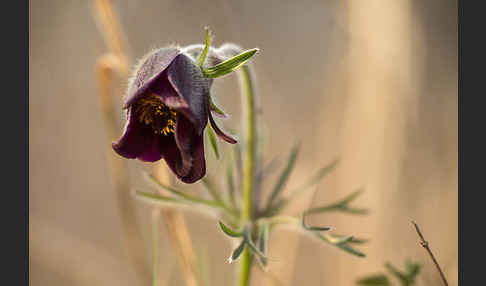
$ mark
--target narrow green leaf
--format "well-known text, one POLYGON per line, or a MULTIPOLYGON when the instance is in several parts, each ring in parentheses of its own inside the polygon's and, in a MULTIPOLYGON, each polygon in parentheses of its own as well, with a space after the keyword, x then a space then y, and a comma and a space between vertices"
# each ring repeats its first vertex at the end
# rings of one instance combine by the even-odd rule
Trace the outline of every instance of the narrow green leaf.
POLYGON ((416 276, 420 273, 421 265, 416 263, 413 263, 409 260, 407 260, 406 263, 407 275, 412 285, 415 281, 416 276))
POLYGON ((156 177, 150 174, 145 173, 146 177, 147 178, 161 188, 189 202, 202 204, 213 207, 220 207, 221 205, 217 202, 194 197, 183 192, 176 190, 175 189, 168 186, 159 181, 156 177))
POLYGON ((210 127, 206 128, 207 132, 206 133, 210 142, 212 148, 214 152, 216 159, 220 160, 219 159, 219 154, 218 147, 215 134, 212 128, 213 127, 210 127))
POLYGON ((294 200, 296 198, 301 195, 302 195, 321 180, 335 168, 339 162, 339 159, 337 159, 332 162, 315 173, 307 182, 297 189, 291 192, 290 197, 280 199, 278 202, 271 206, 266 209, 265 213, 271 215, 278 213, 294 200))
POLYGON ((202 67, 207 57, 207 55, 210 45, 210 31, 208 27, 205 27, 206 36, 205 45, 205 46, 202 52, 198 58, 197 61, 199 67, 202 67))
MULTIPOLYGON (((333 171, 339 163, 339 159, 336 159, 327 165, 318 170, 313 176, 309 178, 309 179, 303 186, 298 189, 301 191, 303 191, 308 189, 321 181, 327 175, 333 171)), ((299 191, 297 191, 293 193, 298 193, 299 191)))
POLYGON ((228 164, 226 171, 226 180, 227 188, 229 196, 230 201, 234 209, 237 209, 237 206, 235 194, 235 186, 233 176, 233 169, 232 164, 228 164))
MULTIPOLYGON (((352 239, 349 240, 348 243, 353 244, 363 244, 368 242, 368 239, 357 238, 357 237, 352 236, 352 239)), ((334 238, 335 237, 343 238, 348 236, 343 235, 333 234, 334 238)))
POLYGON ((213 111, 217 114, 223 117, 227 117, 227 114, 217 106, 215 104, 212 98, 212 96, 209 96, 210 107, 212 111, 213 111))
POLYGON ((149 201, 156 203, 164 203, 162 202, 169 203, 183 203, 183 202, 175 198, 164 196, 148 192, 144 192, 140 191, 136 190, 138 191, 135 191, 135 195, 139 198, 148 200, 149 201))
POLYGON ((283 189, 295 165, 296 159, 297 159, 300 147, 300 144, 296 143, 292 148, 290 154, 289 159, 285 168, 282 172, 270 196, 268 200, 267 205, 270 206, 274 203, 273 202, 281 192, 283 189))
POLYGON ((341 204, 346 205, 348 204, 355 199, 360 195, 362 194, 363 190, 364 189, 360 188, 346 197, 341 201, 341 204))
POLYGON ((262 170, 257 171, 255 181, 259 182, 261 185, 265 179, 273 172, 276 170, 279 162, 278 161, 279 158, 278 157, 274 157, 273 159, 262 168, 262 170))
POLYGON ((219 223, 220 227, 224 233, 231 237, 241 237, 245 234, 242 232, 238 232, 231 229, 223 223, 220 221, 219 223))
POLYGON ((244 239, 249 247, 251 251, 257 255, 262 258, 267 259, 266 255, 261 252, 253 243, 251 240, 250 236, 247 230, 246 229, 243 233, 244 239))
POLYGON ((238 247, 233 251, 231 256, 229 257, 228 262, 228 263, 232 263, 233 261, 237 260, 239 256, 240 256, 244 249, 246 243, 247 242, 243 239, 238 247))
POLYGON ((220 77, 232 72, 240 67, 246 63, 255 53, 260 50, 256 48, 249 50, 245 51, 217 65, 209 68, 203 68, 202 70, 205 77, 210 78, 215 78, 220 77))
POLYGON ((348 206, 349 203, 355 199, 361 194, 363 190, 359 189, 338 202, 325 206, 319 207, 315 207, 307 210, 306 213, 310 214, 327 212, 336 211, 340 211, 352 214, 367 214, 368 210, 367 209, 359 208, 353 208, 348 206))
POLYGON ((301 219, 302 225, 302 227, 307 230, 312 231, 327 231, 331 229, 330 227, 323 227, 309 226, 305 224, 305 214, 306 216, 305 212, 302 216, 302 221, 301 219))
POLYGON ((215 206, 222 209, 228 214, 234 217, 238 215, 236 208, 232 208, 228 206, 226 202, 221 196, 219 191, 216 187, 212 180, 211 180, 209 175, 204 176, 201 181, 203 185, 214 200, 215 201, 212 201, 215 206))
POLYGON ((303 226, 306 230, 313 231, 327 231, 331 229, 332 228, 326 227, 321 227, 311 226, 303 225, 303 226))
POLYGON ((234 144, 232 149, 233 153, 232 153, 235 165, 238 181, 239 182, 241 182, 242 172, 242 154, 240 144, 234 144))
POLYGON ((367 256, 363 253, 352 247, 345 243, 343 244, 337 244, 336 246, 341 249, 350 254, 354 255, 358 257, 365 257, 367 256))
MULTIPOLYGON (((259 237, 258 243, 258 247, 261 252, 266 256, 267 256, 268 252, 268 247, 269 227, 269 223, 265 221, 262 226, 259 237)), ((268 260, 266 257, 260 257, 260 261, 263 266, 267 266, 268 260)))
POLYGON ((390 262, 386 262, 385 265, 386 268, 397 278, 398 278, 403 286, 409 286, 410 284, 410 282, 407 276, 399 270, 393 266, 390 262))
POLYGON ((270 217, 276 215, 287 205, 288 201, 285 199, 282 199, 278 200, 273 204, 271 206, 267 206, 263 212, 262 211, 262 216, 266 217, 270 217))
POLYGON ((247 243, 251 251, 260 257, 264 259, 267 259, 267 257, 250 241, 252 240, 248 240, 247 243))
POLYGON ((389 286, 391 285, 388 279, 388 277, 382 274, 376 274, 378 275, 374 275, 363 278, 357 281, 357 284, 361 285, 370 286, 389 286))
POLYGON ((353 240, 353 236, 340 236, 328 235, 327 237, 330 243, 338 245, 339 244, 341 244, 349 242, 353 240))
POLYGON ((315 236, 321 239, 321 240, 337 247, 344 251, 356 256, 360 257, 364 257, 367 256, 363 253, 352 247, 347 243, 351 240, 352 240, 352 236, 343 237, 339 238, 326 234, 322 234, 318 232, 312 232, 315 236))

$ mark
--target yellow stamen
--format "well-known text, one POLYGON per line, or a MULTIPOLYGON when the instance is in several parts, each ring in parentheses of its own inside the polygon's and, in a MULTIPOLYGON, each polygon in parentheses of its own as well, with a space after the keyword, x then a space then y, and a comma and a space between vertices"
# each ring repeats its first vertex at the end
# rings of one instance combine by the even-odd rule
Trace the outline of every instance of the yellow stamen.
POLYGON ((175 133, 175 129, 177 114, 177 112, 162 103, 158 96, 152 93, 150 93, 138 101, 136 106, 135 111, 138 117, 139 122, 144 123, 151 126, 155 134, 162 134, 165 136, 170 135, 170 133, 175 133))

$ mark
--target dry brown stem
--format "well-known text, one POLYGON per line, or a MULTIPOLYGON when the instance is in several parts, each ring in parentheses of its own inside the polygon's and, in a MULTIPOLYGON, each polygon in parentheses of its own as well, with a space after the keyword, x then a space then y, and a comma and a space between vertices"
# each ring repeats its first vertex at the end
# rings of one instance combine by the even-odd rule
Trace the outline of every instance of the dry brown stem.
MULTIPOLYGON (((99 83, 99 94, 105 122, 110 147, 108 151, 111 175, 115 191, 116 190, 118 206, 125 240, 129 255, 136 271, 143 281, 143 285, 151 285, 150 267, 145 256, 144 245, 138 222, 136 218, 135 202, 130 194, 130 186, 127 166, 124 160, 115 154, 111 149, 111 139, 119 137, 119 130, 117 120, 118 113, 114 112, 112 98, 114 93, 112 89, 114 79, 113 72, 118 73, 121 78, 127 78, 129 71, 129 59, 121 26, 110 0, 95 0, 95 10, 99 26, 110 52, 97 59, 97 75, 99 83)), ((168 234, 174 247, 187 285, 194 286, 198 285, 195 268, 196 260, 190 237, 182 213, 176 210, 161 210, 157 208, 153 212, 161 212, 167 227, 168 234)), ((156 167, 156 176, 163 181, 167 181, 166 170, 159 163, 156 167)), ((153 215, 152 219, 158 220, 159 215, 153 215)))
POLYGON ((137 274, 145 286, 150 282, 150 267, 145 256, 144 242, 140 231, 140 227, 136 218, 136 207, 133 198, 130 194, 130 186, 128 170, 125 161, 114 153, 111 148, 111 139, 118 137, 118 125, 116 120, 116 116, 111 103, 113 75, 114 67, 118 64, 118 59, 111 54, 107 54, 99 59, 97 65, 99 92, 100 99, 104 117, 105 127, 107 134, 107 150, 109 166, 113 187, 116 193, 117 204, 119 211, 122 229, 124 243, 131 261, 137 274))
POLYGON ((448 286, 448 283, 435 257, 430 249, 429 244, 424 238, 417 224, 413 221, 412 220, 412 224, 413 224, 420 239, 420 243, 422 246, 428 253, 436 267, 438 271, 445 286, 448 286))

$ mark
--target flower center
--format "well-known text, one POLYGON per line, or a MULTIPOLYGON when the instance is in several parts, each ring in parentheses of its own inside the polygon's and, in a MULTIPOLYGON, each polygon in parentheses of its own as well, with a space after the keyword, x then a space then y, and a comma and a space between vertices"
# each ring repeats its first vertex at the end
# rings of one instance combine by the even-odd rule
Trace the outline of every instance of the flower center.
POLYGON ((176 119, 177 113, 171 108, 165 105, 159 98, 159 97, 152 93, 150 93, 138 101, 136 106, 135 111, 138 117, 139 122, 142 122, 147 125, 151 125, 152 128, 155 134, 162 134, 166 136, 171 133, 175 133, 175 129, 176 119))

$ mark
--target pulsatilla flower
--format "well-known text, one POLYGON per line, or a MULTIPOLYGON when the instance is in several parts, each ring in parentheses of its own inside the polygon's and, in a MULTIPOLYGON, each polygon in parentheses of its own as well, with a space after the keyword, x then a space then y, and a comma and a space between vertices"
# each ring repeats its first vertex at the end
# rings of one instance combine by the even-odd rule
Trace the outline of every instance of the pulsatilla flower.
POLYGON ((203 138, 203 133, 209 119, 211 125, 217 134, 224 140, 232 144, 237 143, 234 139, 222 132, 216 125, 212 116, 209 102, 209 90, 212 83, 212 79, 205 78, 201 70, 189 53, 184 52, 177 48, 162 48, 150 53, 146 58, 141 61, 128 85, 127 98, 123 107, 127 112, 127 120, 123 134, 119 141, 112 144, 113 149, 121 156, 132 159, 136 158, 142 161, 154 162, 163 158, 171 169, 182 182, 193 183, 204 177, 206 171, 203 138))

